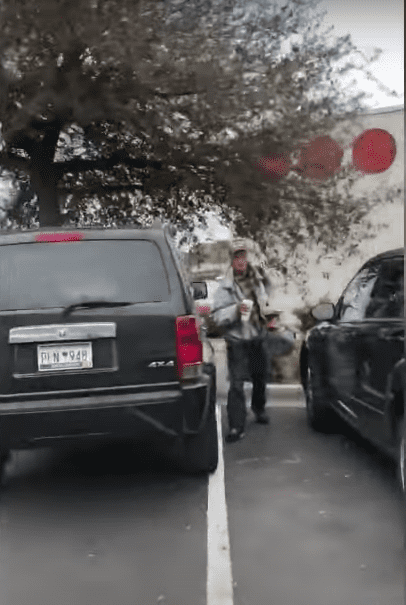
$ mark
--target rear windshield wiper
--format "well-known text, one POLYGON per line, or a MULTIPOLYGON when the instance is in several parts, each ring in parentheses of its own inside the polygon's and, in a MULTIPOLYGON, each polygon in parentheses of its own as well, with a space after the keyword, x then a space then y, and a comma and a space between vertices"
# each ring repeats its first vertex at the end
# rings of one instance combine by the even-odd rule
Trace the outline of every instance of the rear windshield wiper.
POLYGON ((72 304, 65 308, 62 314, 63 318, 67 317, 71 312, 77 309, 82 309, 80 308, 86 309, 102 307, 115 307, 128 306, 134 304, 131 302, 120 302, 98 301, 86 301, 78 303, 72 304))

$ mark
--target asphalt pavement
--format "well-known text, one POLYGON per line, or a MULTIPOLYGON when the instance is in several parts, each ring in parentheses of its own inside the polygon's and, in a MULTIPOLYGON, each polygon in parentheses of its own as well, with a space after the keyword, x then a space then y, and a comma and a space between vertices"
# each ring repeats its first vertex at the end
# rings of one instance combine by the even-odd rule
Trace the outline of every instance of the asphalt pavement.
POLYGON ((225 449, 225 479, 234 585, 234 605, 341 605, 346 604, 369 605, 400 605, 404 603, 404 577, 405 564, 400 503, 397 491, 394 465, 366 443, 344 428, 336 435, 317 435, 307 428, 304 407, 270 407, 272 422, 270 428, 249 423, 245 440, 225 449))
POLYGON ((204 605, 206 586, 206 540, 207 478, 184 477, 146 446, 135 449, 113 445, 103 449, 75 451, 68 449, 53 451, 18 452, 11 464, 9 485, 0 500, 0 605, 147 605, 151 604, 204 605))
MULTIPOLYGON (((320 435, 307 428, 301 389, 272 387, 267 391, 271 426, 256 425, 249 414, 245 440, 224 446, 219 472, 209 477, 185 477, 154 446, 121 446, 76 450, 69 448, 15 453, 8 469, 9 485, 0 497, 0 605, 256 605, 404 605, 404 561, 402 517, 393 464, 349 430, 339 426, 336 434, 320 435)), ((222 435, 227 430, 224 404, 227 384, 220 379, 219 407, 222 435)))

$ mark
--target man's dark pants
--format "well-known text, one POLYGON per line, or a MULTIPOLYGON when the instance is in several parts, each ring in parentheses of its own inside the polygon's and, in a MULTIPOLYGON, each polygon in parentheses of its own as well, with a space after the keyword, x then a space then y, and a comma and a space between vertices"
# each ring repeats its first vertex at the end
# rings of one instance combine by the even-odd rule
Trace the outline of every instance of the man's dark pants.
POLYGON ((264 411, 266 400, 266 385, 270 369, 265 347, 262 339, 257 339, 246 341, 233 341, 227 342, 227 356, 230 386, 228 394, 227 406, 228 420, 230 429, 234 428, 240 430, 244 429, 247 411, 244 390, 244 381, 251 380, 253 386, 251 406, 255 414, 259 414, 264 411))

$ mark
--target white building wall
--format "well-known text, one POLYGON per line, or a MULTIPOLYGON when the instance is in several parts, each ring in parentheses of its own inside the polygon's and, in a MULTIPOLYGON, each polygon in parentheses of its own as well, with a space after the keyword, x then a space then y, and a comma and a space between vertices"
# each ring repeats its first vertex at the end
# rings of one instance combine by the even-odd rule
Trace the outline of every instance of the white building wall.
POLYGON ((338 126, 332 131, 331 136, 344 147, 344 153, 343 164, 351 161, 352 154, 351 147, 352 141, 366 129, 377 128, 383 129, 387 131, 394 137, 397 150, 395 160, 389 169, 380 174, 362 176, 354 186, 354 195, 361 195, 383 191, 389 187, 404 188, 404 105, 376 110, 370 110, 360 115, 351 123, 347 122, 338 126))

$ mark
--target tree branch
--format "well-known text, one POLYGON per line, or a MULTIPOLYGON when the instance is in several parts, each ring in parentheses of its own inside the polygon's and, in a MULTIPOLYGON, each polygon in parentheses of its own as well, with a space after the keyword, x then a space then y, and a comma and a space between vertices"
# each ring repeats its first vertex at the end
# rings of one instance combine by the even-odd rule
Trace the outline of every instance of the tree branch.
POLYGON ((169 92, 165 92, 157 90, 154 90, 153 93, 156 96, 164 99, 168 99, 178 97, 195 95, 207 93, 207 88, 197 88, 193 90, 173 91, 169 92))
POLYGON ((0 165, 5 168, 13 170, 22 170, 28 173, 30 172, 30 160, 27 158, 23 158, 17 155, 13 154, 9 152, 0 153, 0 165))
POLYGON ((54 167, 63 174, 70 172, 74 173, 83 172, 91 170, 107 170, 113 167, 121 164, 140 169, 150 167, 158 170, 162 169, 162 162, 153 160, 149 160, 146 158, 133 158, 123 151, 114 152, 109 158, 102 158, 94 160, 85 160, 77 159, 66 162, 58 162, 54 163, 54 167))
POLYGON ((82 187, 75 186, 74 188, 64 186, 58 187, 58 192, 62 192, 68 195, 70 194, 83 196, 97 193, 99 195, 107 192, 110 193, 125 191, 139 190, 143 190, 143 185, 137 184, 121 184, 117 185, 105 184, 96 184, 92 185, 85 185, 82 187))

